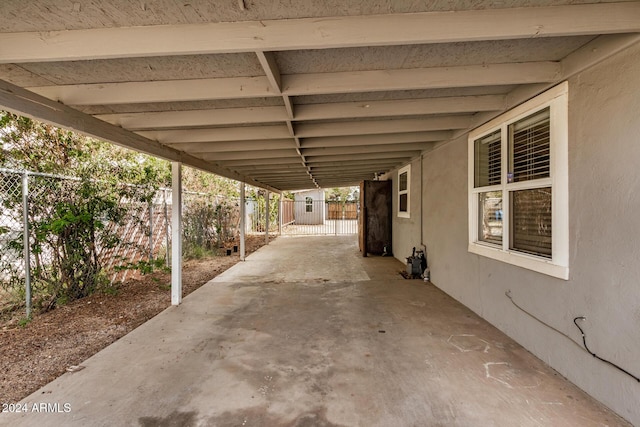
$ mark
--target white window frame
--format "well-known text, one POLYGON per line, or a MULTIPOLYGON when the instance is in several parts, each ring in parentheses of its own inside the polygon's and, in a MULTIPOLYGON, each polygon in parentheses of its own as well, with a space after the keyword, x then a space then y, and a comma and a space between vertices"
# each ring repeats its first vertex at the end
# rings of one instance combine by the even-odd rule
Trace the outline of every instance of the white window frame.
POLYGON ((404 218, 410 218, 410 203, 411 195, 410 191, 411 181, 411 165, 409 164, 398 170, 397 199, 397 216, 404 218), (407 212, 400 211, 400 195, 407 194, 407 212), (407 186, 406 190, 400 190, 400 174, 407 173, 407 186))
POLYGON ((469 240, 468 251, 480 255, 565 280, 569 280, 569 213, 568 190, 568 83, 564 82, 559 85, 494 119, 469 133, 468 142, 468 176, 469 240), (552 258, 541 257, 510 249, 510 223, 510 192, 520 189, 535 187, 552 187, 552 258), (526 182, 507 183, 508 155, 507 129, 509 125, 549 106, 550 109, 550 177, 526 182), (475 146, 476 140, 499 129, 502 133, 501 162, 501 184, 474 188, 475 146), (503 227, 502 246, 481 241, 478 237, 479 194, 489 191, 502 191, 503 227))

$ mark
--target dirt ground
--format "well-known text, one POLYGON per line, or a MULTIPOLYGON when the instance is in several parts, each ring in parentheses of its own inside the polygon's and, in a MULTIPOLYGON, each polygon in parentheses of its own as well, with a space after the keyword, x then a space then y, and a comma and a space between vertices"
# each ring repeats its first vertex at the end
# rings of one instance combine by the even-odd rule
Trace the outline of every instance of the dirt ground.
MULTIPOLYGON (((22 327, 18 325, 19 316, 0 325, 0 403, 16 403, 73 367, 80 365, 85 360, 170 306, 170 273, 158 272, 124 282, 115 295, 97 293, 46 313, 35 316, 31 322, 22 327)), ((239 258, 237 253, 230 256, 222 256, 186 261, 183 267, 183 295, 189 294, 238 262, 239 258)), ((264 244, 264 236, 248 236, 246 242, 246 254, 252 253, 264 244)))

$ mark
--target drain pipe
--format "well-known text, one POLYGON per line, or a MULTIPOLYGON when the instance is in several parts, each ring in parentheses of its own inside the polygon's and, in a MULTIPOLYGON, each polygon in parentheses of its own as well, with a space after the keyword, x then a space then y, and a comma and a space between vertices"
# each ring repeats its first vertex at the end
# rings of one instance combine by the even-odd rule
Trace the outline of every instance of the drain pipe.
POLYGON ((426 255, 426 247, 424 243, 423 219, 423 204, 424 206, 423 197, 423 155, 421 152, 420 157, 420 236, 421 246, 423 246, 425 255, 426 255))

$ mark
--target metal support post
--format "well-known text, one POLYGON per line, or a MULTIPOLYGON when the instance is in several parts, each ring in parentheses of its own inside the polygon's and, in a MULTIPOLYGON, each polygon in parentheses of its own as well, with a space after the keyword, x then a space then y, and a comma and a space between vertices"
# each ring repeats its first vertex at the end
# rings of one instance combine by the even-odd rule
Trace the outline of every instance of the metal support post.
POLYGON ((240 249, 240 260, 243 261, 245 260, 245 243, 246 221, 246 212, 245 189, 245 183, 240 181, 240 249))
POLYGON ((170 268, 170 246, 169 223, 168 213, 167 200, 167 190, 163 188, 163 202, 164 208, 165 230, 165 235, 166 251, 165 258, 166 266, 170 268))
POLYGON ((153 228, 153 218, 154 220, 153 213, 153 200, 151 200, 149 204, 148 213, 149 211, 149 260, 153 262, 154 256, 154 251, 153 228))
POLYGON ((23 213, 23 240, 25 280, 26 317, 31 318, 32 304, 31 285, 30 262, 30 243, 29 220, 28 214, 29 210, 29 204, 28 197, 29 193, 28 186, 28 173, 24 172, 22 176, 22 191, 23 213))
POLYGON ((280 236, 282 235, 283 219, 283 203, 282 192, 279 196, 278 209, 278 235, 280 236))
POLYGON ((264 190, 266 191, 265 198, 265 245, 269 245, 269 222, 270 212, 269 208, 270 202, 270 193, 268 190, 264 190))

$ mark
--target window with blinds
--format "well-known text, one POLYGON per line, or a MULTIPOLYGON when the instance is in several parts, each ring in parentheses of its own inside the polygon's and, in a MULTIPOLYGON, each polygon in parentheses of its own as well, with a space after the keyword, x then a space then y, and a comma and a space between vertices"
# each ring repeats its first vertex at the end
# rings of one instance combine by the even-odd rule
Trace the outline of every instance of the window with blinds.
POLYGON ((552 254, 552 188, 538 188, 514 191, 510 195, 511 206, 510 213, 510 226, 511 230, 510 249, 545 257, 550 258, 552 254))
POLYGON ((399 170, 398 175, 398 185, 397 189, 398 199, 398 216, 408 218, 410 217, 409 205, 410 207, 410 183, 409 179, 410 171, 410 165, 408 165, 399 170))
POLYGON ((550 108, 546 108, 508 126, 509 152, 509 169, 508 178, 509 182, 520 182, 550 177, 550 108))
POLYGON ((481 255, 564 279, 568 278, 569 251, 568 162, 568 84, 565 82, 499 116, 471 132, 468 139, 468 173, 469 251, 481 255))
POLYGON ((475 176, 474 183, 476 188, 500 184, 501 180, 501 131, 499 130, 490 134, 475 141, 475 176))

